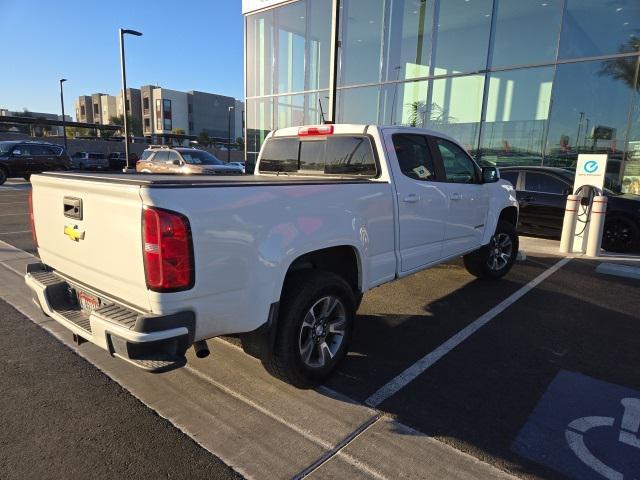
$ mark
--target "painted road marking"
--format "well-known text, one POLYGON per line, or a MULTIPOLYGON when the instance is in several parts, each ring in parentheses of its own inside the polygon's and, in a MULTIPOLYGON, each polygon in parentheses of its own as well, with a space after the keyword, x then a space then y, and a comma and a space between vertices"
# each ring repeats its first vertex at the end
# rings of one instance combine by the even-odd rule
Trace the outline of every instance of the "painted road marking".
POLYGON ((375 408, 412 381, 494 318, 565 265, 572 259, 563 258, 517 291, 477 319, 437 348, 416 362, 365 400, 365 404, 375 408))
POLYGON ((512 450, 524 457, 557 470, 572 478, 600 480, 604 478, 608 480, 635 479, 640 469, 640 392, 598 380, 574 372, 560 371, 549 386, 512 446, 512 450))
POLYGON ((2 232, 0 232, 0 235, 9 235, 14 234, 29 233, 32 231, 30 230, 24 230, 22 231, 2 232))
POLYGON ((12 216, 25 215, 25 216, 29 215, 28 211, 27 213, 22 213, 4 214, 0 214, 0 217, 12 216))
POLYGON ((23 201, 21 202, 0 202, 0 205, 9 205, 24 204, 25 202, 23 201))

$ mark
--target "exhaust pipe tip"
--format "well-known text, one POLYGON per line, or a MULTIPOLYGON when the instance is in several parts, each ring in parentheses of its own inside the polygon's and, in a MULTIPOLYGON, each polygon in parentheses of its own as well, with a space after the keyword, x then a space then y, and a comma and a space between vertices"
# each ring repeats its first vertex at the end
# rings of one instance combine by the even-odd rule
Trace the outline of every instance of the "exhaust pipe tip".
POLYGON ((200 340, 202 341, 197 341, 193 343, 193 346, 195 354, 197 358, 205 358, 209 356, 210 355, 210 351, 207 344, 205 340, 200 340))

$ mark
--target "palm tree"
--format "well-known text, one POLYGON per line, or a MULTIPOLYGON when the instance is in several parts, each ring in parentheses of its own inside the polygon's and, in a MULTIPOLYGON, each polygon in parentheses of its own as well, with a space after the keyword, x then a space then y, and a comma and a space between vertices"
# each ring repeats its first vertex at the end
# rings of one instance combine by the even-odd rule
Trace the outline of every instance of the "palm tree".
MULTIPOLYGON (((634 56, 622 57, 604 61, 602 67, 598 73, 602 76, 609 76, 616 80, 620 80, 627 84, 632 90, 640 90, 640 80, 638 72, 640 61, 640 57, 634 56)), ((640 52, 640 37, 634 35, 626 43, 619 47, 618 52, 623 53, 640 52)))

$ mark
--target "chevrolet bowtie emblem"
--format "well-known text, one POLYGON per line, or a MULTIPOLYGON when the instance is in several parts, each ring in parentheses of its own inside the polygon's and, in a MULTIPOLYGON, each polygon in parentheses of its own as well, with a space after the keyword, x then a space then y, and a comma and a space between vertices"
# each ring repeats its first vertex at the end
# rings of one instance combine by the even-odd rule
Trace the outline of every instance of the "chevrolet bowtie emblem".
POLYGON ((79 240, 83 240, 86 232, 78 230, 78 226, 65 225, 64 230, 64 234, 68 236, 71 240, 78 242, 79 240))

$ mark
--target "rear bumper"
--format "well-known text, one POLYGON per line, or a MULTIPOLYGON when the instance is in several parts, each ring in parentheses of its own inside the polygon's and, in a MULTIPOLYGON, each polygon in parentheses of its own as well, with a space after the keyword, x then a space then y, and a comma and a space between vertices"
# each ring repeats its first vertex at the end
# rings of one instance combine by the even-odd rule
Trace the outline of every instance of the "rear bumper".
POLYGON ((27 266, 25 281, 32 291, 34 300, 44 313, 68 329, 74 334, 141 368, 153 372, 167 371, 186 365, 185 352, 193 343, 195 327, 195 313, 188 311, 165 315, 142 314, 126 306, 99 296, 102 305, 90 313, 83 312, 77 303, 75 291, 84 289, 65 279, 42 263, 34 263, 27 266))

